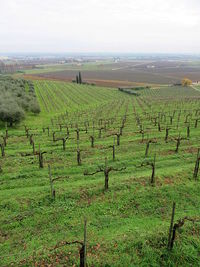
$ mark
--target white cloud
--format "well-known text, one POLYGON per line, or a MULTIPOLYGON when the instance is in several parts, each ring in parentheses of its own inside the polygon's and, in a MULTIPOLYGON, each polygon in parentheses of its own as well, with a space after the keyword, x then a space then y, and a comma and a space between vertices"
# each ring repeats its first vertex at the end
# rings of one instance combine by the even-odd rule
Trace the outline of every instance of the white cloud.
POLYGON ((200 19, 199 15, 200 11, 200 1, 196 0, 97 0, 39 0, 0 0, 1 15, 0 18, 0 52, 27 51, 62 52, 100 51, 121 52, 200 52, 200 19))

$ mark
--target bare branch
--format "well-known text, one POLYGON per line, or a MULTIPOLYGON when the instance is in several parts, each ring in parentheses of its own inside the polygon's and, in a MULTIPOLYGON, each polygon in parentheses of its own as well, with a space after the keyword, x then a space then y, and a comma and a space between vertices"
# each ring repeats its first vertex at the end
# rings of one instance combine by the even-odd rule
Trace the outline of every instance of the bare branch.
POLYGON ((94 171, 96 172, 90 173, 86 170, 84 173, 85 177, 86 175, 90 176, 100 172, 101 172, 105 171, 101 169, 98 170, 94 171))
POLYGON ((111 167, 111 170, 116 171, 121 171, 126 169, 126 166, 119 168, 115 168, 111 167))

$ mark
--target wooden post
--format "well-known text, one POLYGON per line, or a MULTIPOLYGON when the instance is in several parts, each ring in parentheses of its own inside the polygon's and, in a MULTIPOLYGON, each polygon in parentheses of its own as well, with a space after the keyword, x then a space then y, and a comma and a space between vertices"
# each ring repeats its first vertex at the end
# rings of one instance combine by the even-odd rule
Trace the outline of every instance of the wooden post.
POLYGON ((8 134, 7 123, 6 126, 6 139, 8 139, 8 134))
POLYGON ((38 153, 39 159, 39 168, 43 168, 44 167, 43 160, 43 154, 46 152, 41 152, 40 148, 40 144, 39 147, 39 155, 38 153))
POLYGON ((77 142, 79 139, 79 129, 77 127, 76 131, 77 135, 77 142))
POLYGON ((166 143, 168 141, 169 129, 170 128, 166 128, 165 141, 166 143))
POLYGON ((146 158, 148 155, 148 154, 150 143, 152 141, 148 141, 146 145, 145 156, 146 158))
POLYGON ((179 132, 179 137, 175 139, 177 141, 175 153, 178 153, 179 148, 181 140, 180 134, 179 132))
POLYGON ((0 144, 1 150, 1 154, 3 158, 5 155, 5 148, 4 144, 0 144))
POLYGON ((53 184, 51 172, 51 168, 49 164, 48 166, 48 171, 49 175, 50 185, 51 197, 53 197, 53 184))
POLYGON ((84 223, 84 260, 85 258, 84 263, 84 267, 86 267, 87 253, 87 221, 85 218, 84 223))
POLYGON ((196 181, 197 179, 199 168, 199 162, 200 158, 199 160, 200 147, 197 152, 197 157, 194 170, 193 177, 196 181))
POLYGON ((91 147, 94 148, 94 136, 90 136, 91 142, 91 147))
POLYGON ((195 122, 195 126, 193 127, 197 128, 198 123, 198 119, 196 119, 195 122))
POLYGON ((33 140, 32 144, 33 152, 33 156, 35 153, 35 144, 33 140))
POLYGON ((84 223, 84 237, 83 244, 80 250, 80 267, 86 267, 87 263, 86 264, 87 256, 86 258, 87 254, 87 231, 86 226, 87 228, 87 221, 85 218, 84 223))
POLYGON ((43 168, 41 157, 40 144, 39 146, 39 156, 38 154, 39 160, 39 168, 43 168))
POLYGON ((28 139, 29 135, 29 130, 30 129, 26 128, 26 136, 28 139))
POLYGON ((155 169, 156 165, 155 167, 156 157, 156 153, 154 156, 154 162, 152 164, 152 170, 151 183, 154 187, 155 184, 155 169))
POLYGON ((161 129, 160 122, 158 122, 158 131, 161 132, 161 129))
POLYGON ((190 126, 187 126, 187 137, 189 140, 190 136, 190 126))
POLYGON ((81 163, 81 153, 79 148, 77 148, 77 163, 80 167, 81 163))
POLYGON ((52 135, 53 137, 53 142, 55 142, 56 141, 55 137, 55 133, 54 131, 52 135))
POLYGON ((118 133, 116 134, 117 138, 117 146, 121 145, 120 144, 120 134, 118 133))
POLYGON ((4 148, 5 147, 7 146, 7 140, 6 136, 2 136, 4 144, 4 148))
POLYGON ((112 152, 113 156, 113 161, 115 161, 115 145, 114 143, 112 147, 113 149, 113 154, 112 152))
POLYGON ((63 149, 65 152, 66 148, 66 139, 64 138, 62 139, 63 145, 63 149))
POLYGON ((67 137, 69 137, 69 129, 67 125, 67 137))
POLYGON ((120 127, 120 134, 122 137, 123 131, 123 127, 120 127))
POLYGON ((33 134, 31 134, 29 138, 30 142, 30 145, 34 144, 33 143, 33 134))
POLYGON ((168 249, 170 249, 171 243, 172 232, 173 228, 174 220, 175 210, 176 204, 177 203, 173 202, 172 212, 170 226, 169 230, 168 243, 168 249))

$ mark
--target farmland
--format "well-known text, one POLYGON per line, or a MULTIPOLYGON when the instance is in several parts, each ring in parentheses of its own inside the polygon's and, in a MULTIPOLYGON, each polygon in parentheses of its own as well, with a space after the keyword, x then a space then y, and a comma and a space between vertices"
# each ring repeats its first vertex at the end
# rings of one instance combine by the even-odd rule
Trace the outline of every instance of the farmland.
MULTIPOLYGON (((87 266, 199 266, 200 241, 199 237, 200 225, 198 219, 200 215, 199 179, 193 175, 199 146, 200 108, 200 87, 160 86, 142 90, 137 97, 121 92, 117 89, 86 85, 79 85, 62 81, 33 80, 35 91, 41 110, 39 115, 28 113, 25 120, 18 125, 8 128, 5 150, 5 155, 0 156, 0 165, 2 169, 0 176, 0 266, 78 266, 80 243, 64 246, 65 242, 83 241, 83 230, 84 218, 87 218, 87 266), (177 231, 173 249, 167 249, 169 229, 173 202, 176 202, 175 222, 186 217, 190 219, 177 231), (109 179, 106 187, 104 173, 109 169, 109 179), (54 191, 52 195, 50 179, 55 179, 53 186, 54 191)), ((5 125, 1 124, 1 136, 5 137, 6 131, 5 125)))
POLYGON ((25 76, 34 78, 70 81, 74 79, 79 70, 82 72, 84 81, 93 82, 99 85, 116 87, 124 85, 135 85, 139 83, 164 84, 171 84, 179 82, 185 77, 187 77, 195 82, 200 80, 200 65, 198 60, 185 60, 187 59, 179 60, 159 60, 158 58, 152 59, 144 59, 136 60, 125 58, 113 63, 113 60, 107 61, 71 64, 49 65, 38 66, 38 69, 25 71, 25 76))

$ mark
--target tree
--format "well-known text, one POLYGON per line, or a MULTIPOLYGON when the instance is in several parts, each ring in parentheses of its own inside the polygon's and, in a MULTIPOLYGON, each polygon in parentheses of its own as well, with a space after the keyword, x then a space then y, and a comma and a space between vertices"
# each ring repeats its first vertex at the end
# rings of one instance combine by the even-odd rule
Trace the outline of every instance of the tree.
POLYGON ((79 77, 78 81, 79 79, 79 84, 82 84, 82 79, 81 72, 79 72, 79 77))
POLYGON ((186 78, 184 78, 181 83, 183 84, 181 85, 186 87, 191 85, 192 83, 192 81, 190 79, 186 78))
POLYGON ((30 82, 26 82, 25 80, 18 79, 20 80, 9 78, 11 77, 0 77, 0 120, 4 122, 8 122, 11 127, 13 123, 19 122, 25 117, 25 113, 26 111, 30 111, 36 114, 40 112, 39 104, 38 104, 36 96, 34 89, 34 85, 30 82), (24 86, 27 85, 27 88, 24 86))
POLYGON ((1 121, 9 123, 11 127, 14 123, 20 122, 23 118, 24 120, 25 114, 22 108, 16 103, 12 101, 4 101, 0 106, 0 119, 1 121))

